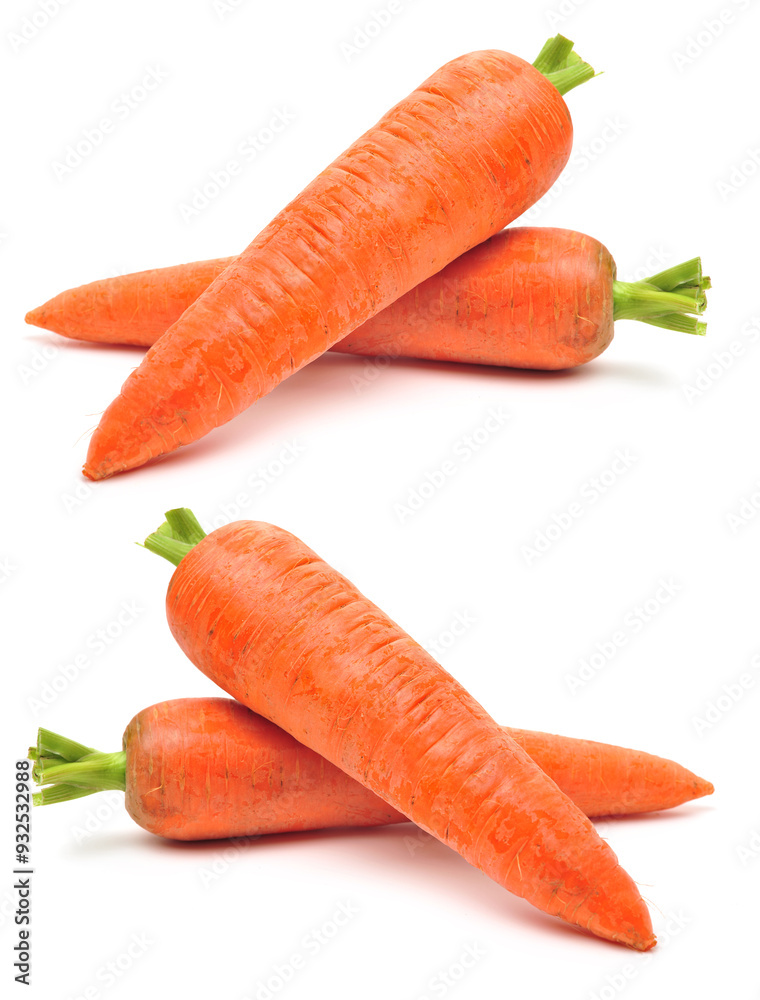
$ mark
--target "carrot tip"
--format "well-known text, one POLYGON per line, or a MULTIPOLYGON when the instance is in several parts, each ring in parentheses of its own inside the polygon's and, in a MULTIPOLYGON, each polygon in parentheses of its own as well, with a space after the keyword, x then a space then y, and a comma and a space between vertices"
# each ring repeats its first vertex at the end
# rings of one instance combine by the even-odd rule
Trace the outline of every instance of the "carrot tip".
POLYGON ((630 945, 633 949, 643 952, 651 950, 657 943, 657 937, 653 934, 650 938, 643 940, 639 939, 630 945))
POLYGON ((39 327, 44 328, 44 307, 38 307, 26 313, 25 318, 25 323, 39 327))
POLYGON ((714 793, 715 789, 713 784, 705 779, 697 778, 695 785, 695 791, 694 798, 700 798, 714 793))

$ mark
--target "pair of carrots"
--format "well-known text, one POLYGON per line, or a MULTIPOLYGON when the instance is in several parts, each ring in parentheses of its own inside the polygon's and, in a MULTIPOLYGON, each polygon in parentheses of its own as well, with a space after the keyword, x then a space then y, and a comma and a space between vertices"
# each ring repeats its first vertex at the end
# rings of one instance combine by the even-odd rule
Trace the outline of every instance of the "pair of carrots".
POLYGON ((703 334, 700 318, 709 284, 697 258, 638 283, 617 282, 615 263, 606 248, 591 237, 564 229, 502 229, 548 191, 571 155, 572 123, 562 95, 595 74, 573 51, 572 43, 559 35, 547 42, 533 65, 499 50, 474 52, 449 62, 397 105, 313 181, 236 257, 126 275, 67 291, 27 314, 27 322, 79 339, 150 346, 150 350, 104 414, 90 444, 83 474, 97 480, 136 467, 191 443, 243 411, 295 371, 328 350, 545 369, 567 368, 590 361, 611 343, 614 319, 633 318, 671 329, 703 334))
POLYGON ((645 951, 655 943, 648 911, 637 889, 587 816, 665 808, 711 793, 712 785, 671 761, 617 747, 501 727, 420 645, 294 535, 269 523, 239 521, 206 535, 189 510, 167 511, 167 520, 144 544, 176 566, 167 595, 167 615, 173 635, 190 660, 234 699, 188 699, 163 703, 138 714, 126 729, 122 753, 103 754, 43 730, 33 750, 39 804, 62 801, 102 789, 123 788, 131 817, 154 834, 180 839, 236 836, 343 825, 368 826, 410 819, 511 891, 543 910, 608 939, 645 951))

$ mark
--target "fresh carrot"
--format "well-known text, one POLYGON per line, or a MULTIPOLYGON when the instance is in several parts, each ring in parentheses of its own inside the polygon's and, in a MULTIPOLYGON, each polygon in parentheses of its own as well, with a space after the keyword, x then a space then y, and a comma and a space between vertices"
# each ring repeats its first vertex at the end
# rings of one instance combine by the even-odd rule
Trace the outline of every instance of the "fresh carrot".
MULTIPOLYGON (((358 327, 330 350, 366 356, 404 357, 549 370, 574 367, 597 357, 612 341, 614 319, 627 318, 695 334, 705 334, 705 324, 698 319, 706 305, 705 291, 711 286, 698 257, 635 283, 616 281, 616 264, 605 247, 590 236, 564 229, 517 227, 505 230, 466 253, 358 327)), ((152 346, 235 258, 222 258, 108 278, 65 291, 26 315, 26 322, 71 338, 95 342, 152 346)))
MULTIPOLYGON (((126 809, 138 825, 158 836, 182 840, 216 839, 338 827, 374 826, 406 821, 406 817, 394 810, 363 785, 271 723, 232 699, 206 697, 169 700, 139 712, 125 729, 122 752, 106 755, 40 728, 36 747, 30 749, 36 783, 44 787, 33 798, 38 806, 113 788, 124 789, 126 809)), ((599 743, 519 729, 504 729, 587 815, 617 815, 664 809, 712 793, 713 786, 676 763, 650 754, 599 743)))
POLYGON ((132 468, 191 443, 232 418, 393 301, 516 218, 549 189, 569 157, 573 132, 569 112, 560 93, 594 74, 572 51, 572 43, 558 36, 547 44, 534 65, 496 49, 471 53, 446 64, 380 120, 296 197, 210 285, 151 349, 104 414, 90 442, 84 475, 99 480, 132 468))
POLYGON ((225 691, 358 780, 390 806, 451 847, 494 880, 542 910, 606 938, 645 951, 655 943, 647 908, 635 885, 591 823, 484 709, 420 646, 344 578, 289 532, 262 522, 240 521, 206 535, 189 510, 168 511, 166 524, 144 542, 146 547, 177 565, 167 593, 167 616, 172 633, 190 660, 225 691))

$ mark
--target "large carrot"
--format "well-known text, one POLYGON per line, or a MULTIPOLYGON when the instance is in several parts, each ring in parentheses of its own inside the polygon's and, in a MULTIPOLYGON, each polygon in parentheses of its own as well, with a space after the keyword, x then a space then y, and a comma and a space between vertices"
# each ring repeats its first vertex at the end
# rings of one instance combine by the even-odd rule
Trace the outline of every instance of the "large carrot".
POLYGON ((167 594, 167 615, 173 635, 190 659, 225 691, 361 782, 390 806, 451 847, 493 879, 542 910, 604 937, 645 951, 655 943, 649 915, 637 888, 590 822, 483 708, 417 643, 341 575, 289 532, 263 522, 239 521, 206 535, 189 511, 169 511, 166 525, 146 540, 146 546, 177 564, 167 594))
MULTIPOLYGON (((184 840, 215 839, 348 826, 372 826, 405 821, 406 817, 386 804, 363 785, 271 723, 231 699, 205 697, 169 700, 139 712, 126 728, 121 752, 106 755, 40 728, 36 747, 30 749, 36 782, 43 787, 35 796, 35 805, 54 803, 113 788, 125 789, 125 805, 131 817, 145 830, 166 838, 184 840)), ((712 785, 674 762, 645 753, 595 742, 517 729, 504 729, 588 816, 618 815, 665 809, 713 792, 712 785)))
POLYGON ((297 196, 211 284, 152 348, 103 415, 90 443, 84 474, 98 480, 142 464, 192 442, 225 423, 387 305, 516 218, 551 186, 569 157, 572 135, 570 116, 560 92, 594 73, 572 53, 572 43, 558 36, 545 47, 534 65, 498 50, 470 53, 445 65, 380 120, 297 196), (551 79, 543 74, 563 65, 551 79))
MULTIPOLYGON (((640 281, 629 283, 615 280, 616 266, 606 247, 590 236, 564 229, 517 227, 505 230, 471 250, 385 308, 330 349, 365 356, 405 357, 540 369, 572 368, 595 358, 612 342, 614 319, 629 318, 688 333, 704 334, 706 325, 697 319, 704 310, 709 279, 703 276, 699 257, 640 281)), ((25 316, 28 323, 71 338, 94 342, 152 346, 235 258, 221 258, 113 277, 64 291, 25 316)))

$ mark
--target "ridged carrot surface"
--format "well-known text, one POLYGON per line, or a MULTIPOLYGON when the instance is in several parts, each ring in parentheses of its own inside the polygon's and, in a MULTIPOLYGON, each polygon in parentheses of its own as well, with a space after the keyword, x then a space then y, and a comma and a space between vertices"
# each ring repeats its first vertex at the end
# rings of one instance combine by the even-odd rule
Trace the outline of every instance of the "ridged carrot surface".
POLYGON ((617 267, 608 250, 598 241, 581 233, 563 229, 516 228, 507 230, 480 244, 422 283, 340 342, 337 349, 348 353, 407 357, 548 370, 569 368, 588 362, 606 349, 613 337, 613 283, 617 267))
POLYGON ((549 189, 569 157, 573 132, 568 109, 558 89, 537 69, 521 59, 495 49, 464 55, 443 66, 328 167, 260 233, 243 253, 223 271, 152 348, 104 414, 90 443, 84 474, 97 480, 140 465, 192 442, 235 416, 372 316, 469 249, 501 230, 549 189))
MULTIPOLYGON (((612 342, 614 261, 602 243, 581 233, 562 229, 516 228, 503 231, 463 255, 374 316, 330 349, 365 356, 402 357, 542 369, 559 369, 580 365, 599 355, 612 342)), ((29 323, 75 339, 146 346, 152 346, 235 258, 222 258, 114 277, 65 291, 26 316, 29 323)))
MULTIPOLYGON (((699 257, 633 284, 615 280, 616 266, 607 249, 597 240, 578 232, 563 229, 515 227, 500 233, 466 253, 364 323, 329 350, 367 356, 402 357, 550 370, 574 367, 596 358, 612 341, 614 318, 628 318, 697 334, 706 332, 699 318, 705 307, 709 279, 702 275, 699 257)), ((221 258, 118 276, 66 290, 27 314, 26 322, 71 338, 94 342, 152 346, 234 258, 221 258)))
MULTIPOLYGON (((126 727, 121 753, 103 754, 42 729, 30 754, 36 762, 33 777, 42 790, 34 796, 36 805, 61 802, 111 788, 123 788, 127 811, 140 826, 158 836, 183 840, 216 839, 340 827, 370 826, 401 822, 406 819, 363 785, 288 734, 238 702, 224 698, 203 697, 165 701, 139 712, 126 727)), ((672 760, 612 745, 527 730, 504 729, 577 806, 589 816, 627 815, 670 808, 714 792, 713 785, 672 760)))
MULTIPOLYGON (((126 809, 137 823, 154 834, 173 839, 191 840, 277 833, 334 827, 371 826, 400 822, 407 819, 363 785, 270 722, 235 701, 221 698, 194 698, 164 702, 142 711, 129 723, 123 739, 126 756, 126 809)), ((505 730, 587 815, 615 815, 662 809, 711 793, 713 786, 671 760, 614 746, 519 729, 505 730)))
POLYGON ((655 943, 648 911, 635 885, 588 820, 515 742, 430 655, 353 586, 292 534, 264 522, 241 521, 218 529, 191 547, 174 572, 167 595, 167 614, 172 633, 191 661, 227 692, 348 773, 392 807, 447 844, 503 886, 547 912, 604 937, 645 951, 655 943))

